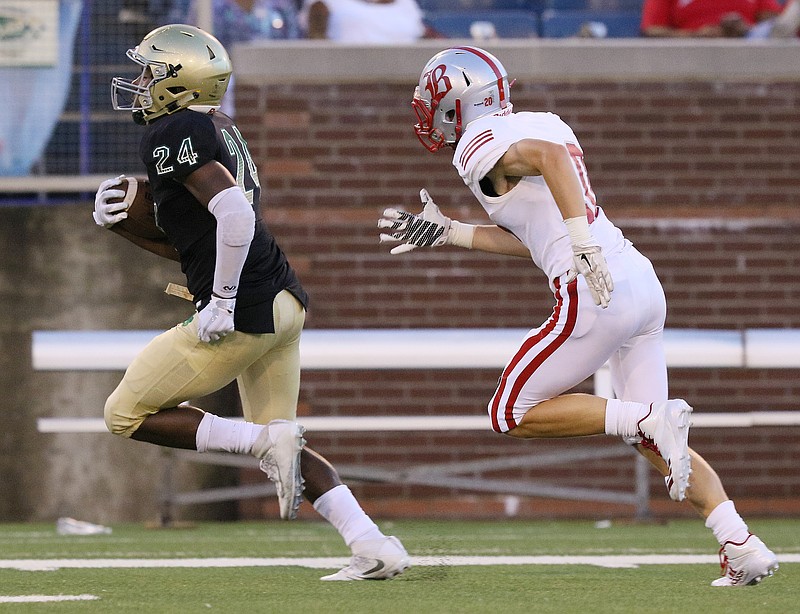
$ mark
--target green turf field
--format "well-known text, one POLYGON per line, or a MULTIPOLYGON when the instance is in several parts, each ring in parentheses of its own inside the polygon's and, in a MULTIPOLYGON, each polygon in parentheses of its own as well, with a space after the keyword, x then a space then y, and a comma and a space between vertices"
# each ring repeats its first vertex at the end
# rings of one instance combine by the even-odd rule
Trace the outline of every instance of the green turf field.
POLYGON ((410 521, 380 523, 385 532, 401 537, 416 565, 398 579, 382 582, 326 583, 317 579, 347 561, 348 552, 330 526, 312 522, 206 523, 179 529, 150 529, 137 525, 115 525, 110 536, 58 536, 53 524, 0 524, 0 612, 143 612, 148 614, 206 612, 306 614, 329 613, 561 613, 650 612, 664 613, 771 612, 800 612, 800 520, 750 520, 750 526, 783 560, 778 574, 757 586, 738 589, 711 588, 708 583, 718 575, 715 541, 699 520, 652 524, 613 523, 608 528, 597 528, 594 522, 500 521, 496 522, 410 521), (523 564, 510 564, 499 557, 534 557, 523 564), (82 600, 46 602, 57 596, 82 600), (19 603, 25 597, 41 601, 19 603))

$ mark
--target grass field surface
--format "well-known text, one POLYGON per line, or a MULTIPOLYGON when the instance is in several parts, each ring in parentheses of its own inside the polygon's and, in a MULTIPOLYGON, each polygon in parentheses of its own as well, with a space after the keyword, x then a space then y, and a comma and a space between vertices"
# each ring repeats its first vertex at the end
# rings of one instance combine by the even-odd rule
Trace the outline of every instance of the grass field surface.
POLYGON ((800 520, 750 520, 750 527, 779 555, 780 571, 757 586, 733 589, 708 586, 719 574, 716 543, 701 521, 677 521, 661 524, 524 521, 470 522, 424 520, 380 523, 384 532, 401 537, 415 565, 400 578, 383 582, 320 582, 319 577, 347 563, 349 553, 333 529, 320 522, 203 523, 182 528, 151 529, 138 525, 114 525, 112 534, 89 536, 58 536, 54 524, 0 524, 0 612, 144 612, 148 614, 207 612, 306 614, 345 613, 429 614, 448 613, 606 613, 651 611, 661 613, 800 612, 800 520))

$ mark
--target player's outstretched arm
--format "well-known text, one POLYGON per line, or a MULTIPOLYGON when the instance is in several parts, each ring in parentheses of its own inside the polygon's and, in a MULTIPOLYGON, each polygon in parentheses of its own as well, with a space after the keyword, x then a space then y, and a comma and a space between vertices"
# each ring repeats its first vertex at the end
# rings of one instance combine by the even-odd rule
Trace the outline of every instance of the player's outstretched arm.
POLYGON ((473 241, 473 249, 490 253, 505 255, 530 259, 531 255, 528 249, 515 235, 501 227, 494 225, 477 225, 475 229, 473 241))
POLYGON ((513 235, 494 225, 473 225, 453 220, 443 214, 424 188, 419 192, 423 207, 422 213, 414 214, 392 208, 385 209, 377 227, 390 231, 380 234, 380 242, 398 244, 389 252, 393 254, 401 254, 420 247, 436 247, 444 245, 451 245, 493 253, 529 258, 530 254, 527 248, 513 235))
POLYGON ((420 193, 423 209, 421 213, 415 214, 392 208, 385 209, 382 216, 378 221, 378 227, 389 231, 380 234, 380 243, 400 243, 390 250, 390 254, 399 254, 411 251, 419 247, 438 247, 444 245, 454 245, 471 249, 474 226, 451 220, 441 212, 426 190, 422 189, 420 193))

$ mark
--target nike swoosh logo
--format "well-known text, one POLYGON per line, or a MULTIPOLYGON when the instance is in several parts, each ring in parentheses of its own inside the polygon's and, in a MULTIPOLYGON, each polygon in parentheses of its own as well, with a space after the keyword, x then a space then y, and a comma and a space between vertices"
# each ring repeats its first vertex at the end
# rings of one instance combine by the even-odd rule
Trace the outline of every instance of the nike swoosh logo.
POLYGON ((363 572, 363 574, 362 575, 366 576, 381 571, 385 566, 382 560, 376 560, 377 565, 373 568, 367 571, 363 572))

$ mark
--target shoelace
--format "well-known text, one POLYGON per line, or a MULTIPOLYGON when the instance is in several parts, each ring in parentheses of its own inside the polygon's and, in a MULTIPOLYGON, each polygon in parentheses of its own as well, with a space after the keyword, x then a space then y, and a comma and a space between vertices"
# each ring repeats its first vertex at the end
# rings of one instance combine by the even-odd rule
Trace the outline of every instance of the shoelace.
POLYGON ((641 430, 639 430, 638 434, 642 439, 640 445, 645 448, 648 449, 661 456, 659 448, 651 438, 645 436, 641 430))
POLYGON ((720 560, 721 572, 723 576, 726 575, 727 570, 728 566, 728 558, 724 550, 724 546, 722 546, 719 551, 718 554, 720 560))
POLYGON ((653 410, 653 406, 651 403, 650 408, 650 412, 641 420, 637 424, 637 436, 641 437, 642 441, 640 443, 643 447, 652 451, 663 458, 658 447, 655 443, 653 439, 645 435, 642 430, 639 426, 641 422, 645 419, 650 416, 653 410))
POLYGON ((736 584, 740 581, 743 575, 743 571, 734 569, 730 564, 728 556, 724 553, 724 546, 719 549, 719 554, 721 570, 721 575, 729 577, 732 583, 736 584))

